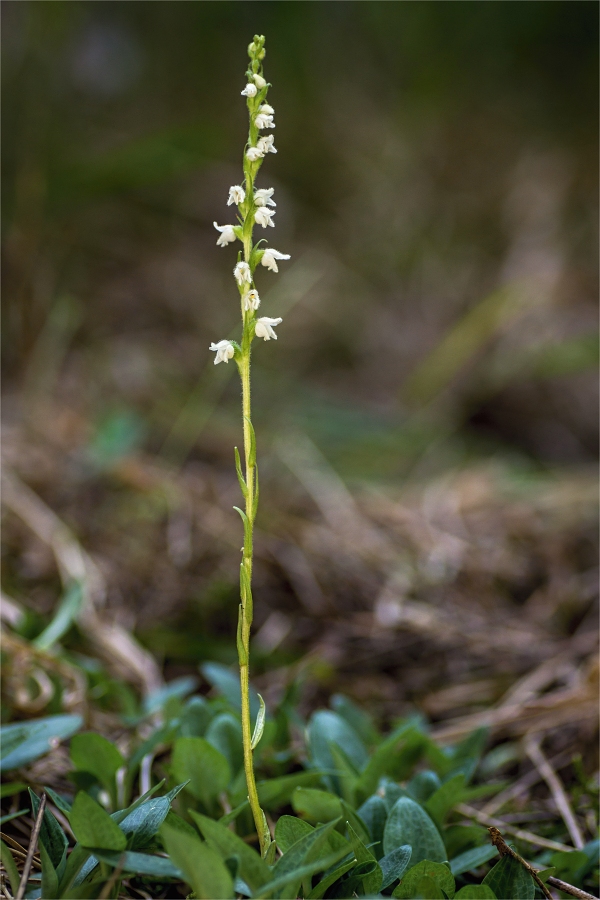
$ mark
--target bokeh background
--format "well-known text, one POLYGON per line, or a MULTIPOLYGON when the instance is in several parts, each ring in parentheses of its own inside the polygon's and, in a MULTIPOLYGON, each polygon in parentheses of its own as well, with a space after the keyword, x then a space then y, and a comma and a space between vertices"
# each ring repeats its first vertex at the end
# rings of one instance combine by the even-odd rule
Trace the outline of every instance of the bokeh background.
MULTIPOLYGON (((266 159, 259 184, 276 188, 277 228, 268 235, 270 245, 293 256, 276 274, 260 271, 264 315, 283 316, 278 341, 255 348, 253 394, 261 471, 261 508, 257 538, 255 679, 267 697, 298 678, 307 709, 341 687, 383 717, 417 709, 460 734, 512 701, 512 715, 491 719, 510 733, 559 725, 563 741, 592 727, 597 556, 596 508, 597 400, 597 4, 590 2, 77 2, 51 2, 3 2, 4 454, 8 484, 4 531, 5 615, 23 637, 35 637, 57 609, 65 579, 57 529, 85 560, 95 618, 83 617, 65 640, 74 660, 93 657, 132 686, 194 672, 204 660, 234 663, 240 533, 232 447, 241 441, 239 390, 233 366, 213 367, 209 342, 234 335, 239 321, 233 250, 217 248, 212 223, 232 221, 226 193, 239 180, 247 125, 243 89, 247 43, 264 32, 278 153, 266 159), (130 650, 109 652, 131 633, 149 655, 135 665, 130 650), (509 693, 533 672, 528 689, 509 693)), ((52 696, 14 692, 8 679, 5 700, 12 716, 52 710, 52 696)), ((117 710, 127 699, 116 683, 98 689, 117 710)))

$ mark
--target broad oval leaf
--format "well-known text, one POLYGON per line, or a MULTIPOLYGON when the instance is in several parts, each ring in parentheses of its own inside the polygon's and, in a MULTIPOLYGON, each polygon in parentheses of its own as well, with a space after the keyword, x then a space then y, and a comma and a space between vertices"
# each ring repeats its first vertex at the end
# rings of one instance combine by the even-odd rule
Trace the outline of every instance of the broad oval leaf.
POLYGON ((233 879, 223 860, 218 853, 197 837, 164 824, 160 833, 173 864, 180 868, 198 900, 229 900, 234 896, 233 879))
POLYGON ((118 769, 125 764, 122 755, 114 744, 106 738, 96 732, 86 732, 74 735, 70 747, 70 757, 77 770, 90 773, 113 795, 115 788, 115 776, 118 769))
POLYGON ((124 850, 126 846, 126 838, 124 833, 104 809, 85 792, 79 792, 76 796, 69 816, 72 829, 79 843, 86 848, 95 848, 114 851, 124 850))
POLYGON ((208 806, 228 786, 231 776, 231 771, 227 759, 210 743, 206 739, 198 737, 181 737, 175 741, 173 750, 172 763, 173 773, 179 782, 190 781, 186 789, 195 797, 208 806))
POLYGON ((489 886, 484 884, 478 885, 464 885, 455 895, 454 900, 477 900, 496 900, 496 896, 489 886))
POLYGON ((318 768, 329 769, 336 768, 330 748, 331 743, 335 744, 342 748, 345 753, 358 770, 362 770, 368 761, 368 753, 361 739, 347 721, 337 714, 327 710, 320 710, 313 714, 310 720, 308 728, 308 742, 310 755, 313 763, 318 768))
POLYGON ((204 837, 211 846, 218 851, 223 859, 233 856, 239 856, 239 875, 250 887, 254 891, 271 879, 271 871, 269 867, 259 854, 234 833, 218 822, 194 811, 190 810, 191 815, 204 837))
POLYGON ((498 851, 493 845, 489 844, 473 848, 457 856, 450 861, 450 866, 451 870, 454 875, 459 875, 479 867, 497 855, 498 851))
POLYGON ((411 900, 416 897, 421 896, 423 892, 424 880, 431 880, 436 886, 439 893, 432 892, 429 885, 425 897, 444 897, 453 898, 455 893, 455 882, 454 877, 446 865, 426 859, 413 866, 406 872, 397 888, 393 891, 393 896, 402 900, 411 900))
POLYGON ((278 847, 284 854, 301 838, 314 831, 313 827, 305 821, 293 816, 283 815, 278 819, 275 830, 275 838, 278 847))
POLYGON ((414 866, 423 860, 431 860, 435 862, 443 862, 446 858, 446 853, 442 839, 434 823, 424 810, 414 801, 407 797, 401 797, 395 804, 390 813, 384 831, 384 851, 386 855, 401 846, 407 844, 412 847, 412 854, 411 860, 414 866))
POLYGON ((482 883, 490 887, 499 900, 534 900, 535 892, 535 882, 529 873, 524 869, 522 865, 510 856, 506 855, 488 872, 482 883))
POLYGON ((379 864, 381 868, 383 878, 379 890, 383 890, 390 886, 394 881, 401 878, 408 867, 411 859, 412 849, 409 845, 403 845, 380 859, 379 864))
POLYGON ((204 737, 211 744, 227 759, 233 776, 239 771, 243 764, 243 749, 241 725, 238 719, 230 713, 220 713, 211 720, 204 737))
POLYGON ((3 726, 0 730, 0 771, 8 771, 25 765, 45 754, 55 747, 57 742, 69 737, 79 730, 83 723, 82 717, 77 715, 56 715, 23 722, 15 723, 3 726))
POLYGON ((357 813, 366 826, 370 836, 371 840, 374 844, 372 849, 376 857, 379 858, 383 856, 383 835, 388 813, 387 809, 383 800, 379 795, 373 794, 357 811, 357 813))

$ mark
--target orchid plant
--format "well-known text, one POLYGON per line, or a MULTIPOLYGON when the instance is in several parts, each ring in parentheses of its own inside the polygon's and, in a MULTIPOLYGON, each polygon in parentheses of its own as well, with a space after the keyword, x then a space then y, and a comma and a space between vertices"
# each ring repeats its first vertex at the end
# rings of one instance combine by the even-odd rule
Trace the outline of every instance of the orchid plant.
POLYGON ((252 735, 251 729, 249 686, 250 638, 253 615, 252 588, 253 546, 253 531, 259 495, 255 437, 251 416, 251 348, 254 338, 277 339, 275 328, 283 319, 256 315, 261 302, 255 283, 255 272, 259 264, 274 272, 278 271, 277 261, 290 259, 289 255, 270 248, 260 247, 263 241, 253 242, 254 226, 274 227, 275 203, 272 188, 255 188, 255 181, 267 153, 276 153, 273 135, 261 136, 262 131, 275 128, 274 109, 266 101, 269 85, 263 75, 265 37, 256 35, 248 48, 250 63, 246 73, 247 83, 241 93, 246 99, 249 116, 249 132, 243 160, 244 184, 230 186, 227 206, 237 205, 238 224, 214 225, 219 233, 217 245, 223 247, 238 240, 242 244, 233 272, 240 296, 242 327, 241 342, 222 340, 209 346, 215 354, 214 364, 235 360, 241 377, 244 451, 244 470, 237 447, 235 451, 236 469, 245 504, 245 510, 236 508, 244 524, 244 541, 240 571, 240 602, 237 635, 237 644, 240 672, 242 736, 248 797, 259 839, 262 855, 266 857, 271 841, 270 831, 258 797, 253 765, 253 751, 261 738, 265 715, 263 699, 252 735))

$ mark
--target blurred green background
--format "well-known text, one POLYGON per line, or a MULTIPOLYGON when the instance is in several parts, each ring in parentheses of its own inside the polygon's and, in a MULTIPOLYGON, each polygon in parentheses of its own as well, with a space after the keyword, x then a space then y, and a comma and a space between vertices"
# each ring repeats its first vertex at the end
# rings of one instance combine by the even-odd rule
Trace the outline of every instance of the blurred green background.
POLYGON ((239 181, 247 112, 240 96, 248 41, 255 32, 266 33, 278 152, 265 163, 259 183, 277 188, 277 230, 268 234, 271 244, 293 256, 280 275, 260 275, 264 313, 285 316, 278 344, 260 347, 255 354, 255 404, 258 421, 269 430, 292 424, 306 430, 349 477, 403 476, 435 439, 441 454, 495 452, 499 447, 541 462, 577 464, 594 458, 597 437, 595 391, 597 264, 597 5, 592 2, 32 2, 4 2, 3 6, 4 324, 5 387, 18 407, 55 390, 98 428, 110 420, 96 450, 111 453, 140 443, 176 462, 217 452, 221 430, 236 429, 238 385, 223 383, 233 373, 210 369, 208 343, 230 334, 238 322, 231 249, 216 248, 212 222, 232 219, 225 203, 228 186, 239 181))

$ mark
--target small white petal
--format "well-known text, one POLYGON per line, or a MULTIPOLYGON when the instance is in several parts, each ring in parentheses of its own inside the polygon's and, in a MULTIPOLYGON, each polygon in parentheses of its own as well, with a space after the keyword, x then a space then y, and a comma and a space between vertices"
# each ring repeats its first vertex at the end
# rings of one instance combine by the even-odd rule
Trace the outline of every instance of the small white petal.
POLYGON ((260 75, 258 74, 254 74, 253 79, 256 85, 259 90, 263 89, 266 85, 267 83, 265 79, 260 75))
POLYGON ((261 260, 261 264, 272 271, 278 272, 276 260, 285 260, 290 259, 290 254, 283 254, 272 248, 266 248, 263 253, 261 260))
POLYGON ((244 303, 244 308, 246 311, 253 310, 257 310, 260 304, 260 298, 257 290, 253 289, 245 294, 243 299, 244 303))
POLYGON ((255 97, 258 91, 256 85, 252 83, 248 83, 245 88, 241 93, 242 96, 251 97, 255 97))
POLYGON ((258 114, 255 118, 255 123, 256 127, 260 130, 262 129, 275 128, 275 125, 273 121, 273 116, 271 115, 258 114))
POLYGON ((264 150, 258 146, 256 147, 251 147, 247 150, 246 155, 248 159, 252 162, 256 161, 260 158, 264 157, 264 150))
POLYGON ((255 331, 256 336, 268 340, 272 339, 277 340, 277 336, 274 330, 274 327, 282 322, 282 318, 276 318, 262 317, 256 320, 255 331))
POLYGON ((261 151, 263 155, 270 152, 273 153, 278 153, 274 145, 274 137, 271 135, 263 137, 259 138, 257 145, 257 148, 261 151))
POLYGON ((236 236, 232 225, 219 226, 215 221, 213 225, 221 233, 217 241, 217 245, 224 247, 228 244, 236 240, 236 236))
POLYGON ((229 363, 227 361, 234 356, 235 349, 232 343, 227 340, 222 340, 217 343, 211 343, 210 350, 216 353, 214 363, 215 365, 221 362, 229 363))
POLYGON ((245 191, 243 187, 239 185, 232 185, 229 190, 229 197, 227 203, 228 206, 234 204, 239 205, 244 202, 245 198, 245 191))
POLYGON ((267 189, 257 189, 254 194, 254 202, 256 206, 263 206, 267 205, 270 206, 275 207, 276 205, 275 201, 271 199, 274 192, 274 188, 267 189))
POLYGON ((235 279, 240 286, 245 283, 251 284, 252 280, 252 275, 249 264, 245 262, 238 262, 233 271, 235 279))
POLYGON ((276 213, 265 206, 260 206, 256 211, 254 216, 255 222, 265 228, 269 225, 273 227, 275 223, 271 220, 274 215, 276 213))
POLYGON ((273 116, 275 112, 273 108, 268 104, 262 104, 259 108, 258 112, 261 114, 273 116))

